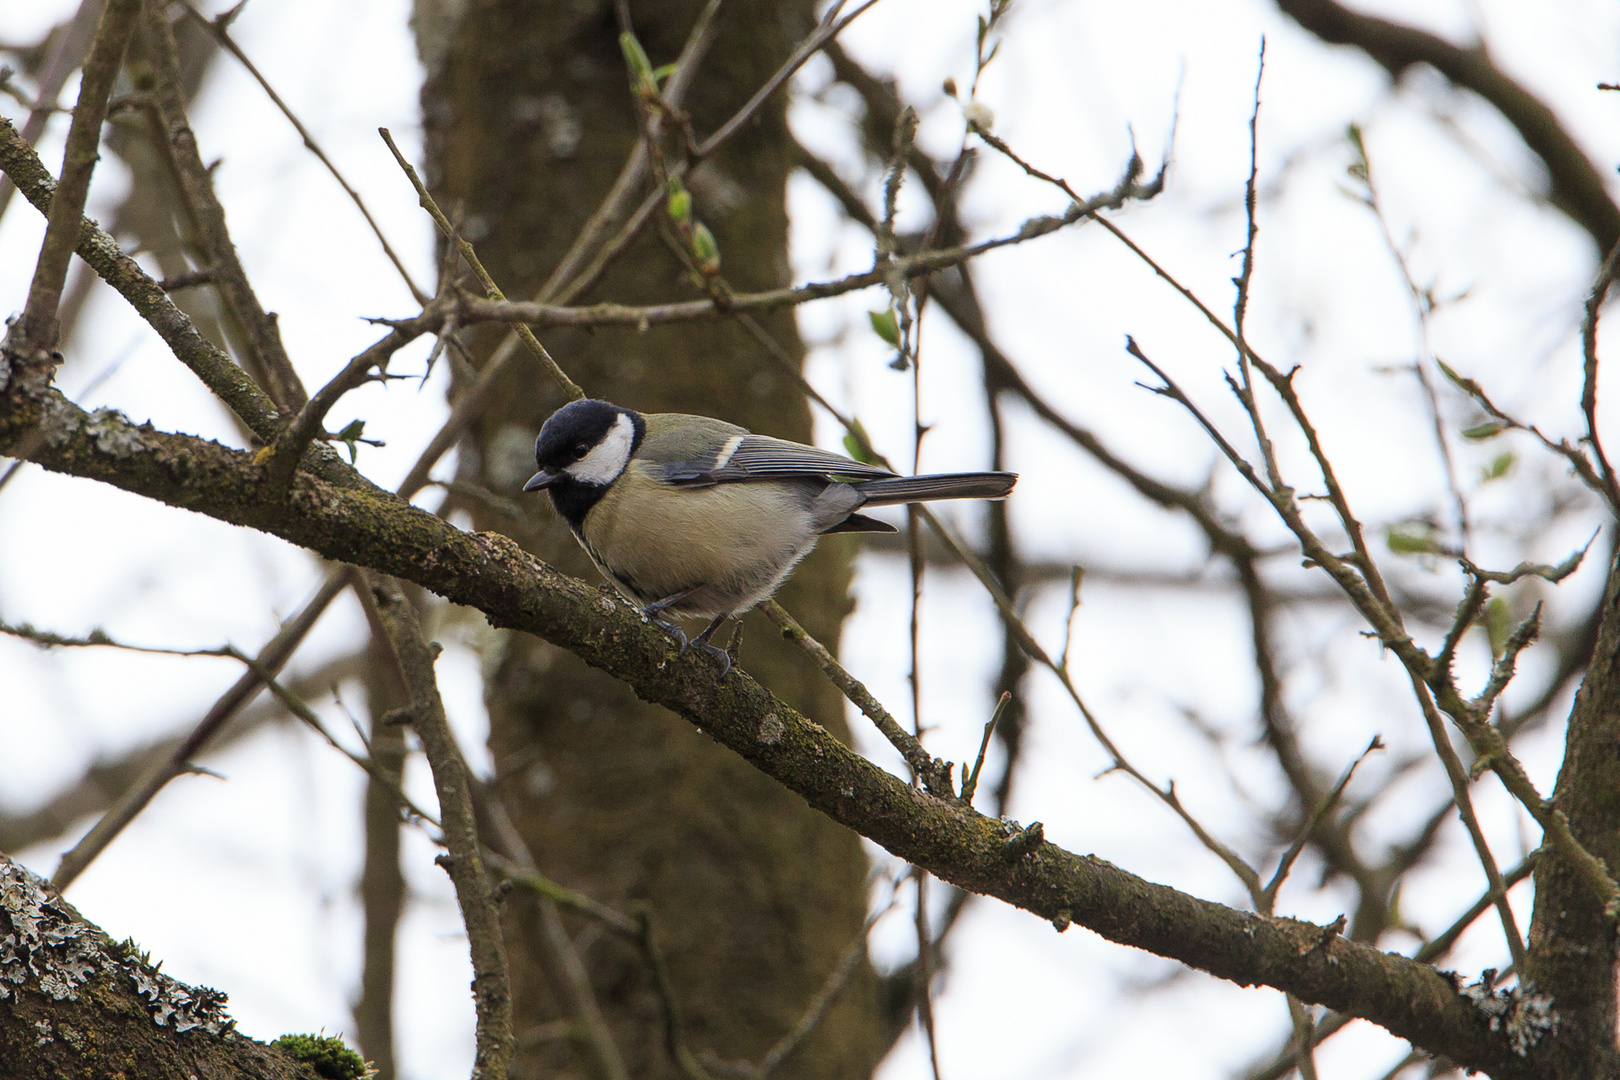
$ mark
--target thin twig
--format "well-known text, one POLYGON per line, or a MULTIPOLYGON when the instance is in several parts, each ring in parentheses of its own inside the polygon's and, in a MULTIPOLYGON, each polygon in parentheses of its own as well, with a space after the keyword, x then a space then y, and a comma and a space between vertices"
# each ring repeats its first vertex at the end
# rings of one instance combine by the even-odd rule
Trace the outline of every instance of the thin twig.
POLYGON ((1475 813, 1471 799, 1468 774, 1451 744, 1448 731, 1428 689, 1415 676, 1411 676, 1413 691, 1419 702, 1433 743, 1451 784, 1458 813, 1468 833, 1484 872, 1501 921, 1509 952, 1516 967, 1523 972, 1526 958, 1524 943, 1507 897, 1506 886, 1475 813))
POLYGON ((913 866, 911 875, 915 885, 914 928, 918 951, 914 973, 916 1009, 918 1020, 926 1042, 933 1080, 941 1080, 937 1033, 932 998, 932 984, 934 973, 934 953, 928 917, 927 893, 928 873, 923 868, 913 866))
POLYGON ((1359 765, 1374 751, 1384 749, 1384 743, 1375 735, 1365 750, 1344 771, 1332 790, 1326 795, 1299 832, 1295 840, 1280 858, 1272 879, 1265 886, 1263 894, 1267 902, 1262 910, 1268 914, 1272 913, 1274 901, 1278 891, 1307 842, 1341 797, 1359 765))
POLYGON ((58 891, 65 891, 89 865, 150 802, 169 781, 188 771, 191 762, 225 723, 263 687, 262 673, 278 673, 330 603, 345 586, 346 570, 339 568, 329 572, 315 596, 257 653, 247 671, 221 696, 185 739, 146 772, 61 860, 51 880, 58 891))
POLYGON ((364 770, 371 778, 386 788, 412 818, 432 825, 441 832, 436 842, 443 844, 442 832, 443 826, 439 819, 409 797, 396 777, 390 775, 371 757, 357 754, 341 743, 302 699, 278 680, 261 669, 260 675, 266 686, 290 713, 319 735, 334 749, 364 770))
POLYGON ((1583 366, 1582 409, 1587 429, 1586 441, 1591 445, 1599 466, 1602 483, 1601 491, 1616 514, 1620 514, 1620 484, 1603 448, 1597 420, 1597 389, 1598 377, 1597 330, 1600 310, 1610 290, 1620 263, 1620 243, 1617 243, 1604 260, 1585 303, 1581 331, 1583 366))
POLYGON ((1466 499, 1462 491, 1455 463, 1446 434, 1438 396, 1428 367, 1435 358, 1431 341, 1430 317, 1433 307, 1432 291, 1418 286, 1405 252, 1395 240, 1373 179, 1371 162, 1359 129, 1352 125, 1350 140, 1356 159, 1352 166, 1366 187, 1365 203, 1378 223, 1383 240, 1405 283, 1418 326, 1421 354, 1414 370, 1424 394, 1436 442, 1454 505, 1461 549, 1466 552, 1470 545, 1471 529, 1466 499))
MULTIPOLYGON (((645 143, 637 140, 608 193, 581 229, 536 296, 539 300, 553 300, 564 292, 585 259, 593 254, 610 226, 621 221, 626 210, 640 189, 648 168, 649 160, 645 143)), ((678 110, 695 78, 697 68, 713 43, 716 33, 714 21, 722 0, 709 0, 690 31, 672 72, 663 85, 661 96, 665 105, 678 110)))
POLYGON ((335 376, 301 407, 282 433, 263 455, 268 491, 284 491, 291 482, 298 464, 313 441, 323 432, 326 415, 344 395, 371 380, 373 367, 386 374, 387 366, 393 355, 427 332, 427 325, 437 320, 436 310, 431 305, 419 319, 395 323, 389 333, 356 356, 335 376))
POLYGON ((1234 851, 1207 831, 1178 799, 1173 783, 1161 788, 1150 780, 1123 755, 1081 696, 1068 671, 1058 666, 1030 632, 1011 602, 982 561, 954 536, 925 504, 916 509, 963 564, 969 568, 989 595, 1002 619, 1026 655, 1056 676, 1077 708, 1092 734, 1111 759, 1111 769, 1123 772, 1143 786, 1177 814, 1205 847, 1222 860, 1253 896, 1259 896, 1261 885, 1257 872, 1234 851))
POLYGON ((1314 1057, 1314 1024, 1309 1008, 1293 994, 1287 994, 1286 998, 1292 1023, 1296 1034, 1292 1056, 1300 1075, 1300 1080, 1318 1080, 1314 1057))
POLYGON ((1258 230, 1257 223, 1258 127, 1265 62, 1266 42, 1262 34, 1259 47, 1253 102, 1249 124, 1249 171, 1245 186, 1244 203, 1246 222, 1246 236, 1239 275, 1235 280, 1236 292, 1234 304, 1233 328, 1240 342, 1244 341, 1246 316, 1254 265, 1254 253, 1258 230))
POLYGON ((761 610, 781 628, 783 637, 798 644, 852 704, 868 717, 902 757, 915 776, 926 777, 932 772, 932 759, 914 736, 903 729, 893 717, 860 681, 851 676, 823 645, 815 639, 773 598, 761 605, 761 610))
POLYGON ((760 1061, 755 1074, 761 1080, 767 1080, 791 1052, 799 1046, 819 1025, 860 966, 867 954, 865 935, 850 946, 806 1008, 794 1026, 771 1047, 760 1061))
POLYGON ((845 0, 837 0, 826 12, 816 30, 800 43, 772 75, 731 118, 701 143, 693 152, 694 163, 712 154, 744 128, 753 116, 798 69, 853 22, 873 6, 878 0, 866 0, 847 15, 841 15, 845 0))
POLYGON ((713 1080, 685 1045, 682 1016, 663 954, 652 911, 649 905, 642 903, 636 907, 635 915, 638 925, 638 940, 653 978, 654 987, 662 1006, 665 1050, 671 1061, 687 1080, 713 1080))
MULTIPOLYGON (((21 130, 22 138, 31 146, 37 143, 50 117, 62 111, 57 104, 63 88, 72 74, 79 70, 91 44, 102 13, 100 0, 81 0, 74 14, 59 24, 46 40, 54 39, 49 54, 35 76, 35 96, 21 130)), ((0 177, 0 220, 3 218, 16 187, 8 177, 0 177)))
POLYGON ((767 1080, 783 1062, 819 1025, 867 956, 867 944, 871 930, 895 905, 897 897, 892 891, 888 902, 867 916, 860 936, 855 939, 791 1028, 764 1055, 757 1066, 739 1065, 725 1065, 723 1071, 736 1073, 751 1080, 767 1080))
POLYGON ((497 859, 492 863, 512 884, 553 901, 559 905, 589 916, 630 940, 634 940, 639 933, 638 925, 633 919, 583 893, 560 884, 534 870, 528 870, 507 859, 497 859))
POLYGON ((430 297, 415 282, 400 257, 394 250, 358 192, 342 175, 307 129, 229 34, 222 19, 210 20, 195 9, 188 0, 179 0, 183 11, 225 48, 259 84, 265 93, 299 134, 305 146, 324 166, 357 207, 418 304, 425 305, 430 297))
MULTIPOLYGON (((1040 238, 1084 220, 1107 221, 1095 214, 1142 196, 1144 189, 1129 175, 1117 187, 1068 208, 1063 214, 1032 217, 1015 232, 973 243, 897 257, 892 266, 854 273, 839 279, 753 293, 738 294, 728 298, 728 309, 767 312, 885 284, 889 273, 897 272, 909 278, 924 276, 968 262, 988 252, 1040 238)), ((457 313, 466 323, 497 322, 523 323, 533 326, 599 327, 612 325, 643 326, 698 320, 731 314, 709 299, 646 305, 603 304, 576 306, 517 301, 499 302, 467 298, 458 305, 457 313)))
MULTIPOLYGON (((561 918, 558 899, 543 889, 531 886, 538 912, 545 960, 561 972, 571 1008, 587 1042, 592 1046, 603 1080, 629 1080, 630 1074, 616 1043, 582 959, 561 918)), ((536 883, 543 881, 530 850, 495 791, 475 778, 471 789, 479 805, 482 819, 489 823, 493 841, 522 876, 536 883)), ((612 917, 623 918, 604 905, 588 902, 612 917)))
POLYGON ((122 650, 161 655, 227 657, 240 660, 247 660, 240 651, 230 645, 207 648, 184 648, 137 645, 114 640, 99 628, 82 637, 61 634, 36 628, 26 623, 12 624, 0 620, 0 633, 27 640, 44 649, 63 647, 109 647, 122 650))
POLYGON ((1620 503, 1610 501, 1605 482, 1586 454, 1565 439, 1555 441, 1536 426, 1518 420, 1497 406, 1477 381, 1461 374, 1444 362, 1436 359, 1436 364, 1447 378, 1466 393, 1493 418, 1497 433, 1508 430, 1522 430, 1536 438, 1545 449, 1565 459, 1584 484, 1605 499, 1613 513, 1620 517, 1620 503))
MULTIPOLYGON (((399 150, 387 128, 379 128, 379 133, 417 192, 420 204, 430 215, 441 232, 471 268, 488 296, 494 301, 505 301, 505 295, 484 267, 471 244, 454 229, 415 171, 399 150)), ((584 399, 585 393, 566 374, 527 327, 521 327, 516 330, 520 339, 534 357, 543 364, 572 400, 584 399)))
POLYGON ((963 780, 960 797, 963 803, 970 804, 975 794, 987 753, 991 738, 999 721, 1012 699, 1011 691, 1004 691, 1000 696, 989 720, 985 725, 981 742, 972 770, 963 780))

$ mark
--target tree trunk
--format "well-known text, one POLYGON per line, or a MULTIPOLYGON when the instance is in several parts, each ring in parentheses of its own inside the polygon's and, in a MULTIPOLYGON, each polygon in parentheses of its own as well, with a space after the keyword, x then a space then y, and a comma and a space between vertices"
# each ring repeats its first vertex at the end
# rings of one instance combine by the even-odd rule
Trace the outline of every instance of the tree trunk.
MULTIPOLYGON (((1571 1077, 1620 1077, 1620 1054, 1616 1048, 1616 928, 1589 887, 1555 851, 1547 850, 1535 873, 1535 902, 1528 944, 1529 977, 1542 992, 1551 995, 1560 1021, 1556 1049, 1561 1058, 1559 1075, 1571 1077)), ((1574 837, 1613 871, 1620 868, 1620 693, 1620 563, 1611 567, 1605 592, 1598 641, 1570 716, 1564 759, 1553 798, 1554 806, 1568 817, 1574 837)))
MULTIPOLYGON (((690 1050, 754 1061, 790 1028, 863 928, 866 862, 857 839, 731 753, 565 652, 524 634, 506 635, 485 664, 498 790, 543 872, 621 909, 645 902, 658 923, 690 1050)), ((509 297, 534 296, 611 185, 638 132, 612 5, 498 0, 445 15, 419 3, 415 24, 430 68, 424 96, 430 183, 509 297)), ((811 435, 803 396, 740 326, 722 322, 670 328, 547 333, 545 346, 587 393, 645 411, 699 411, 793 440, 811 435)), ((690 178, 696 212, 718 238, 726 279, 741 290, 788 284, 785 116, 780 97, 734 142, 690 178)), ((700 135, 723 123, 770 75, 813 22, 805 0, 740 0, 722 9, 717 38, 686 101, 700 135)), ((591 979, 632 1076, 675 1075, 663 1044, 659 1003, 644 962, 629 948, 586 931, 579 938, 591 979)), ((542 421, 567 398, 532 364, 485 415, 461 450, 460 476, 510 498, 532 470, 532 440, 542 421)), ((865 967, 814 1036, 788 1059, 782 1075, 836 1077, 868 1076, 882 1045, 872 977, 865 967)), ((847 739, 841 699, 760 617, 751 615, 739 663, 793 704, 847 739)), ((514 947, 519 1076, 585 1072, 588 1058, 566 1043, 540 1041, 541 1025, 565 1016, 564 999, 523 949, 514 947)), ((799 570, 781 598, 816 636, 832 647, 847 610, 850 548, 831 541, 799 570)), ((640 302, 698 295, 653 225, 585 297, 640 302)), ((676 59, 699 8, 698 3, 635 5, 635 31, 656 65, 676 59)), ((530 502, 539 556, 590 581, 599 576, 542 497, 530 502)), ((795 359, 803 353, 790 312, 761 321, 795 359)), ((475 337, 477 355, 487 356, 500 335, 475 337)), ((480 527, 500 526, 469 506, 480 527)))

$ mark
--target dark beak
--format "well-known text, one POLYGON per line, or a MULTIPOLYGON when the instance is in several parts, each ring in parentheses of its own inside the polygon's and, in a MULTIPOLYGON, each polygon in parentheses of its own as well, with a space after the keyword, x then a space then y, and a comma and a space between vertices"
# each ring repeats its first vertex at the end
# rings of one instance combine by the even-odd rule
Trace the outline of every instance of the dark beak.
POLYGON ((538 491, 547 488, 562 479, 565 474, 558 470, 546 468, 537 473, 524 484, 523 489, 526 492, 538 491))

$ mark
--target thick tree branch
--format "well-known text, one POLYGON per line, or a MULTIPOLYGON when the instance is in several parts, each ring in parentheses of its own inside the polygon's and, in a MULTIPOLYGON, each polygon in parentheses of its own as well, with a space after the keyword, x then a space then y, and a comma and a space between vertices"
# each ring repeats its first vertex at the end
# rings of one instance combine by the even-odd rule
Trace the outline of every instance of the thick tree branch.
POLYGON ((624 680, 643 698, 670 708, 805 798, 815 808, 946 881, 1027 909, 1063 928, 1077 921, 1111 940, 1161 954, 1244 985, 1264 984, 1377 1023, 1417 1045, 1501 1077, 1530 1076, 1529 1064, 1448 979, 1426 966, 1349 941, 1320 926, 1237 911, 1144 880, 1093 857, 1081 857, 1043 841, 1024 851, 1003 823, 920 792, 855 753, 740 672, 717 684, 707 663, 676 659, 671 642, 623 603, 536 560, 503 535, 464 532, 371 486, 337 486, 300 472, 284 502, 265 497, 261 470, 247 455, 204 440, 139 428, 112 413, 89 416, 52 391, 39 404, 10 399, 0 411, 0 452, 27 437, 32 421, 48 422, 54 435, 34 459, 53 471, 97 479, 157 500, 264 531, 338 559, 409 579, 458 603, 478 607, 493 625, 530 631, 624 680))
POLYGON ((0 853, 0 955, 7 957, 0 983, 0 1069, 9 1080, 54 1080, 66 1076, 140 1076, 144 1080, 195 1080, 200 1077, 234 1080, 309 1080, 311 1070, 281 1046, 260 1044, 236 1032, 224 1009, 225 994, 180 983, 153 967, 131 941, 117 945, 26 869, 0 853))

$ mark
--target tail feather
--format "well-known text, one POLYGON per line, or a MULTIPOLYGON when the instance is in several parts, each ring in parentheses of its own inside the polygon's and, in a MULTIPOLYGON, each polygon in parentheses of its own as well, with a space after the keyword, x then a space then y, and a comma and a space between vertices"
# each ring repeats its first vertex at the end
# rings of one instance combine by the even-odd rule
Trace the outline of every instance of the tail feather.
POLYGON ((866 500, 866 505, 889 505, 947 499, 1001 499, 1008 496, 1018 479, 1018 474, 1003 472, 979 472, 975 473, 941 474, 887 478, 868 481, 855 485, 866 500))

